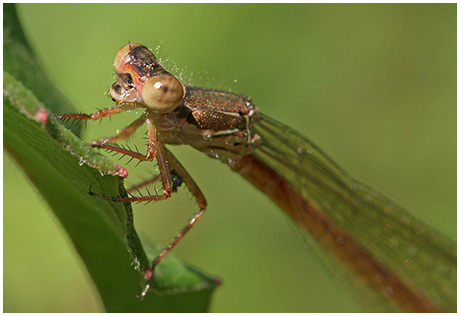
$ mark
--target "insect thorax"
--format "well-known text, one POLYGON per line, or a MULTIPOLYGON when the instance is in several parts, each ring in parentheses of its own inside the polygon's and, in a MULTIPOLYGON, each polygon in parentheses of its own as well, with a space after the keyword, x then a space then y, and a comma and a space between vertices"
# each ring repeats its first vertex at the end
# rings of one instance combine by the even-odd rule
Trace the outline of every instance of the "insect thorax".
POLYGON ((226 162, 230 159, 236 159, 251 152, 252 148, 257 145, 259 137, 252 131, 252 127, 258 119, 258 109, 247 96, 215 90, 187 86, 184 101, 177 109, 164 115, 154 115, 154 120, 160 132, 160 136, 164 142, 171 144, 188 144, 214 158, 220 159, 226 162))

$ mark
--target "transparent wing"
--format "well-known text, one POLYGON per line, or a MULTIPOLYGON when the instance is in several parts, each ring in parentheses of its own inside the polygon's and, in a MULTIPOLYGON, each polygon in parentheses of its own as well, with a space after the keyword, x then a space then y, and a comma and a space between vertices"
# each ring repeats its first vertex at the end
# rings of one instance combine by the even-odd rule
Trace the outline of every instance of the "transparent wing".
MULTIPOLYGON (((262 145, 253 151, 252 156, 273 171, 281 178, 298 191, 303 199, 321 211, 329 220, 346 233, 348 237, 386 269, 409 287, 430 300, 432 304, 441 310, 456 311, 456 244, 412 216, 399 205, 374 188, 354 179, 331 160, 318 148, 304 137, 292 129, 262 114, 260 120, 253 129, 261 138, 262 145)), ((353 254, 336 256, 331 256, 326 244, 314 239, 308 233, 305 237, 331 270, 360 301, 375 311, 387 311, 399 309, 391 304, 392 288, 388 286, 383 290, 374 287, 358 276, 343 263, 349 260, 360 260, 353 254), (338 267, 341 272, 337 273, 338 267)), ((307 232, 303 207, 297 206, 297 213, 292 216, 302 229, 307 232)), ((372 278, 382 278, 382 275, 371 275, 372 278)), ((362 269, 367 269, 367 263, 363 263, 362 269)), ((298 203, 292 197, 292 203, 298 203)), ((337 239, 336 243, 344 242, 337 239)))

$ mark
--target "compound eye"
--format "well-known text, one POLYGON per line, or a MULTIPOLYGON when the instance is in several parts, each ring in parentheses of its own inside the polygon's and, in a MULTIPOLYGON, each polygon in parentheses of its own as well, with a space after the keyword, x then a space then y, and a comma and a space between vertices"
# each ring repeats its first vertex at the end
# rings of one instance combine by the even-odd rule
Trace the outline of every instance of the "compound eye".
POLYGON ((171 75, 158 75, 147 80, 143 86, 141 95, 143 103, 151 110, 157 113, 167 113, 173 111, 182 101, 184 97, 184 87, 180 81, 171 75))
POLYGON ((126 45, 119 49, 115 56, 113 65, 116 72, 119 73, 123 72, 121 68, 124 63, 125 62, 126 62, 127 57, 130 53, 130 51, 136 47, 143 46, 145 46, 144 45, 137 43, 131 43, 126 45))

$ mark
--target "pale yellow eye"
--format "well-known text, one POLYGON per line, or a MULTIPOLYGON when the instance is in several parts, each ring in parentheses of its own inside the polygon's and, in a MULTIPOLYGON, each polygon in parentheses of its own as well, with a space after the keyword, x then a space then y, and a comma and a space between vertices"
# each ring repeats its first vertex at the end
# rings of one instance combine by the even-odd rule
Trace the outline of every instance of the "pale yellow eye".
POLYGON ((151 110, 157 113, 168 113, 175 109, 182 101, 184 97, 184 87, 180 81, 171 75, 160 75, 153 77, 146 81, 142 89, 142 102, 151 110))
POLYGON ((119 49, 115 56, 113 65, 116 72, 119 73, 121 72, 120 68, 122 64, 125 60, 127 55, 130 53, 130 49, 134 49, 135 47, 144 46, 144 45, 137 43, 131 43, 126 45, 119 49))

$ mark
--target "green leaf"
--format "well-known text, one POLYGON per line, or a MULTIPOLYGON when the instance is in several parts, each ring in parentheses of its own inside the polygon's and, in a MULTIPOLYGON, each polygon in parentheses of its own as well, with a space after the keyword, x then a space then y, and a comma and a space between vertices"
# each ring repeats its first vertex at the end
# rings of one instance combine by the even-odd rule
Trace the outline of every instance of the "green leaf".
POLYGON ((143 274, 151 259, 159 252, 156 247, 149 246, 148 257, 133 226, 133 215, 130 203, 116 203, 94 198, 87 193, 90 185, 94 191, 114 196, 126 195, 122 178, 118 177, 120 167, 88 146, 53 118, 49 109, 61 112, 74 110, 68 101, 60 95, 43 73, 33 55, 22 31, 13 5, 4 4, 4 83, 3 90, 4 112, 4 147, 17 162, 37 188, 61 223, 83 261, 98 290, 106 310, 112 312, 205 312, 209 306, 212 292, 218 283, 212 278, 183 263, 169 254, 156 270, 153 288, 142 301, 136 297, 141 291, 144 283, 143 274))
MULTIPOLYGON (((17 80, 22 82, 29 89, 50 109, 58 113, 62 113, 66 111, 76 112, 76 108, 60 92, 58 88, 54 87, 52 82, 42 70, 29 45, 19 22, 14 4, 4 4, 3 44, 4 70, 13 75, 17 80)), ((78 136, 80 131, 78 127, 74 127, 74 131, 78 136)))

